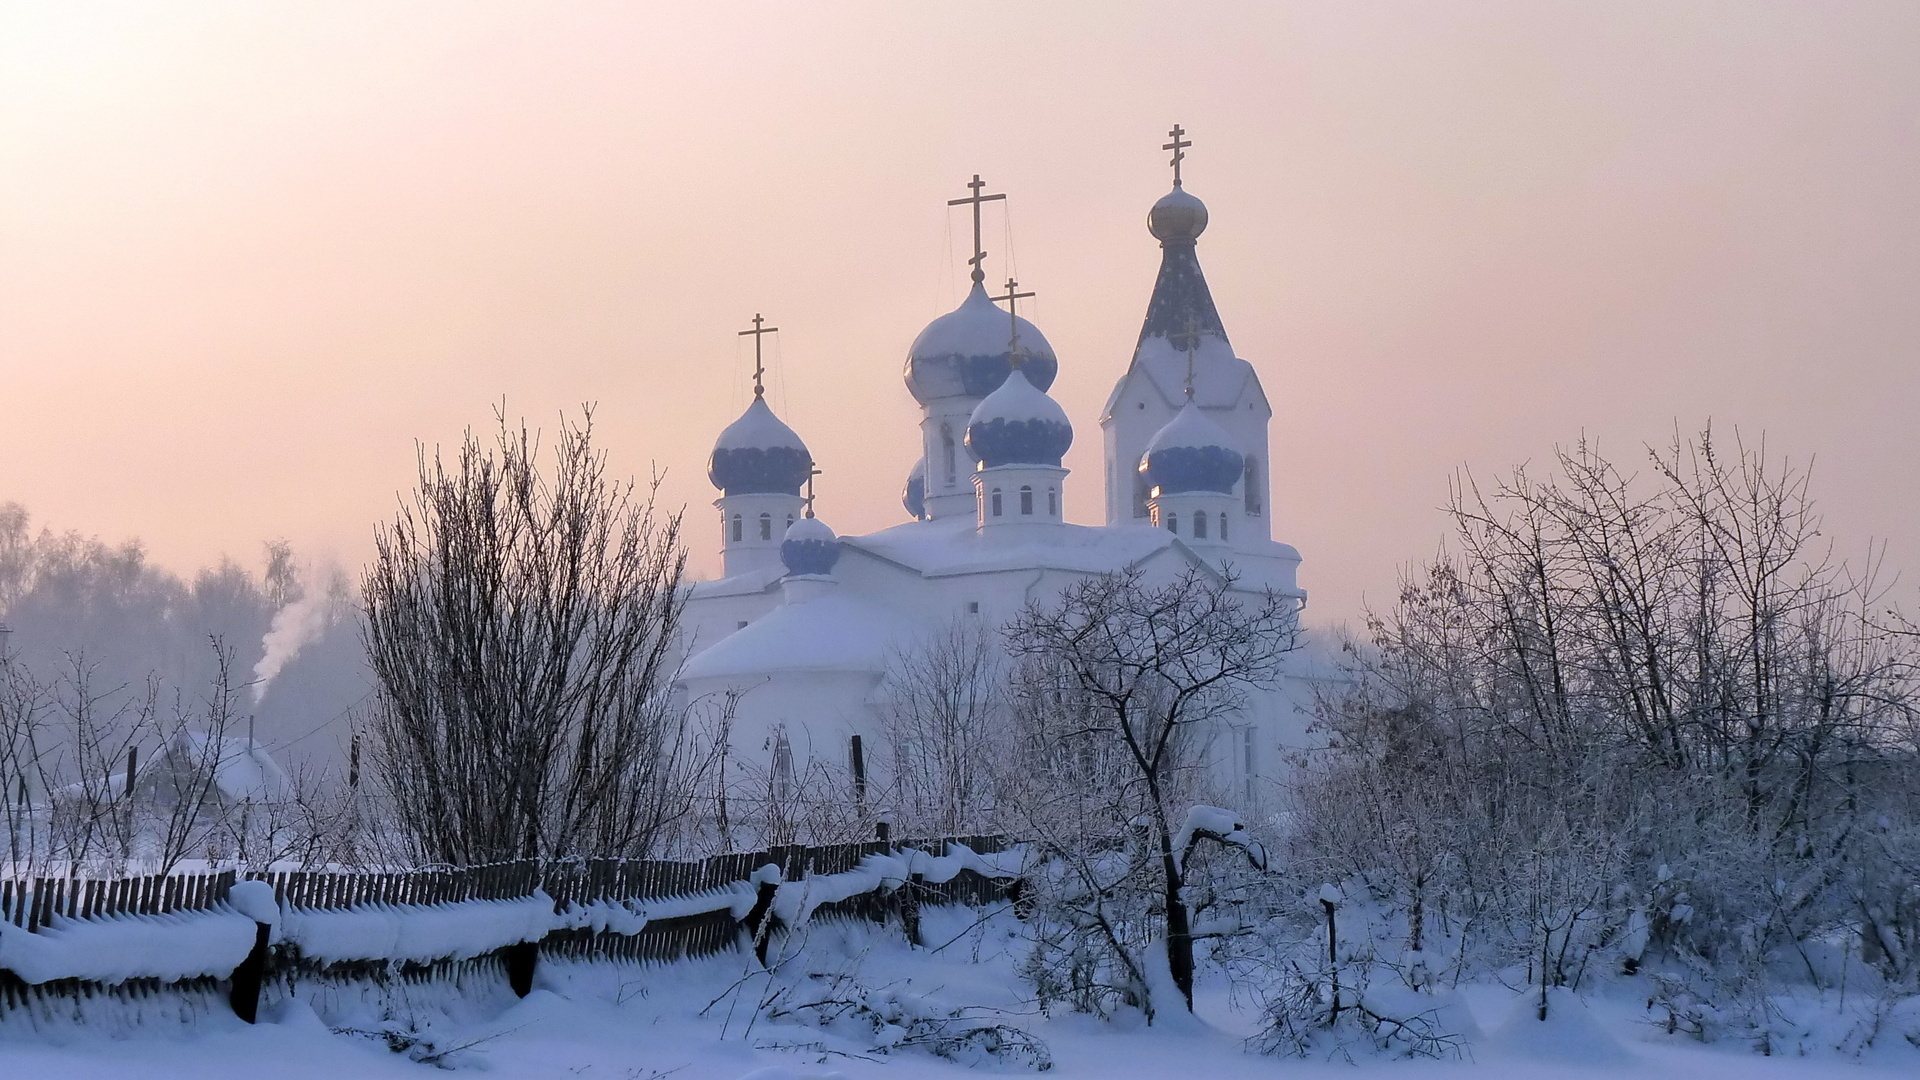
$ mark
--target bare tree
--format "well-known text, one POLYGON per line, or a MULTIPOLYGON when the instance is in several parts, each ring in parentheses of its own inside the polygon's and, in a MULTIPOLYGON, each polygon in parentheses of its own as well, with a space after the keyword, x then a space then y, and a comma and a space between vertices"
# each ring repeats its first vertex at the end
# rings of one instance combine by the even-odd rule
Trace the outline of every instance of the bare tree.
POLYGON ((377 537, 378 557, 364 577, 365 641, 379 691, 376 762, 397 819, 420 856, 461 864, 535 856, 643 854, 666 823, 684 813, 695 788, 685 771, 703 766, 709 755, 669 694, 683 601, 680 518, 656 512, 652 493, 607 478, 605 454, 593 447, 590 409, 581 422, 563 421, 546 471, 538 437, 504 420, 491 446, 469 433, 453 464, 421 451, 419 490, 377 537))
POLYGON ((1002 636, 977 620, 953 620, 934 635, 893 657, 883 687, 884 702, 880 717, 891 765, 891 805, 898 825, 909 835, 956 835, 982 823, 992 801, 990 760, 997 722, 1004 715, 1008 663, 1002 636))
MULTIPOLYGON (((1189 817, 1198 732, 1204 724, 1240 713, 1250 690, 1275 682, 1284 656, 1298 645, 1297 601, 1272 592, 1251 594, 1235 591, 1233 578, 1192 567, 1165 584, 1151 585, 1137 569, 1085 579, 1067 587, 1054 603, 1032 603, 1006 630, 1011 653, 1038 666, 1042 677, 1022 682, 1025 690, 1044 699, 1028 707, 1061 709, 1073 724, 1058 744, 1062 752, 1094 755, 1113 771, 1089 778, 1115 795, 1103 809, 1107 828, 1125 837, 1127 872, 1116 879, 1081 859, 1081 887, 1099 893, 1149 874, 1157 901, 1168 973, 1185 1009, 1192 1008, 1194 946, 1184 867, 1193 830, 1189 817)), ((1064 798, 1066 792, 1041 792, 1039 797, 1064 798)))
POLYGON ((240 690, 231 679, 232 652, 214 640, 215 674, 204 698, 195 701, 176 691, 170 715, 163 719, 153 711, 151 725, 162 744, 144 777, 130 777, 126 792, 129 817, 147 810, 154 831, 152 856, 156 873, 167 874, 184 858, 206 848, 210 838, 227 829, 231 807, 221 780, 236 758, 252 756, 256 749, 253 739, 231 740, 240 690))

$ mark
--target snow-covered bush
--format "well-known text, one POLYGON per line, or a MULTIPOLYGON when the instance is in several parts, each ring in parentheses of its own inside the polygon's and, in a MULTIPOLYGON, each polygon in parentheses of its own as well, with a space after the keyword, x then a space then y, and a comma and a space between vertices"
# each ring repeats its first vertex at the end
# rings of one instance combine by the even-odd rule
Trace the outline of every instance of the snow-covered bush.
POLYGON ((1298 872, 1357 882, 1401 921, 1406 953, 1432 953, 1436 930, 1449 951, 1447 978, 1496 977, 1533 986, 1543 1015, 1560 989, 1629 977, 1645 980, 1657 1025, 1708 1039, 1751 1036, 1762 1049, 1783 1037, 1776 992, 1794 986, 1814 991, 1870 980, 1895 996, 1920 990, 1920 681, 1920 640, 1871 579, 1830 559, 1807 490, 1807 475, 1742 446, 1730 454, 1709 435, 1650 452, 1651 476, 1633 477, 1584 444, 1557 457, 1558 476, 1542 480, 1523 470, 1486 490, 1465 476, 1453 494, 1453 548, 1407 579, 1393 608, 1370 619, 1369 640, 1348 646, 1347 678, 1329 690, 1319 708, 1326 746, 1303 756, 1285 855, 1298 872))
POLYGON ((1052 1067, 1051 1054, 1043 1042, 1021 1029, 983 1017, 966 1015, 964 1011, 937 1005, 897 984, 868 987, 851 971, 813 972, 780 987, 765 1005, 768 1020, 818 1027, 862 1043, 871 1054, 888 1055, 904 1051, 921 1051, 967 1066, 989 1065, 1002 1070, 1046 1071, 1052 1067))

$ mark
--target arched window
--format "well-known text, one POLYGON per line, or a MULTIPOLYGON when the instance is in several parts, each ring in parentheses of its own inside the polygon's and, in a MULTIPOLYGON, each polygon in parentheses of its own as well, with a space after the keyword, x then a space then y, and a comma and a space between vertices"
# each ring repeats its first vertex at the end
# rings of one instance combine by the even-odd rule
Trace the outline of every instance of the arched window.
POLYGON ((940 428, 944 486, 951 488, 956 484, 957 477, 956 464, 956 449, 952 429, 949 424, 943 423, 940 428))
POLYGON ((1229 541, 1229 520, 1228 516, 1223 511, 1219 516, 1219 538, 1224 542, 1229 541))
POLYGON ((1149 516, 1149 506, 1150 486, 1144 474, 1137 472, 1134 475, 1133 500, 1133 516, 1137 518, 1144 518, 1149 516))
POLYGON ((1023 485, 1019 492, 1020 514, 1028 516, 1032 515, 1034 511, 1033 487, 1023 485))
POLYGON ((1243 492, 1245 512, 1250 515, 1260 515, 1263 510, 1260 469, 1257 459, 1250 455, 1245 458, 1243 481, 1243 492))
POLYGON ((790 529, 794 523, 795 519, 791 513, 786 515, 785 524, 785 528, 790 529))
POLYGON ((763 541, 768 541, 772 539, 772 519, 770 514, 762 513, 759 517, 759 539, 763 541))
POLYGON ((1203 512, 1196 512, 1192 519, 1193 535, 1195 539, 1208 539, 1208 515, 1203 512))
POLYGON ((991 489, 990 500, 990 510, 991 516, 997 517, 1003 514, 1002 492, 998 487, 991 489))
POLYGON ((1057 488, 1049 487, 1047 491, 1047 516, 1052 517, 1059 515, 1057 488))
POLYGON ((736 542, 743 540, 743 525, 742 516, 736 513, 732 516, 730 526, 730 540, 736 542))
POLYGON ((1169 513, 1165 515, 1165 520, 1168 531, 1177 535, 1179 531, 1178 524, 1178 515, 1174 513, 1169 513))

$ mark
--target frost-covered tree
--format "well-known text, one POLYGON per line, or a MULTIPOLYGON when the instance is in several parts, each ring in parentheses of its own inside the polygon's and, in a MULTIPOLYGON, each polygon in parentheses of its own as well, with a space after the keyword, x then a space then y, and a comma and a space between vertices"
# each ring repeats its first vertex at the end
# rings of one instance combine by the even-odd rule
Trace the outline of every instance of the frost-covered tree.
POLYGON ((1206 815, 1195 823, 1200 728, 1241 710, 1251 689, 1271 685, 1298 638, 1297 605, 1290 596, 1236 592, 1232 578, 1195 568, 1157 585, 1135 570, 1076 581, 1054 601, 1032 603, 1006 629, 1010 651, 1025 667, 1015 686, 1022 749, 1012 757, 1007 799, 1017 827, 1041 843, 1065 876, 1054 893, 1070 908, 1076 944, 1105 949, 1145 1008, 1192 1008, 1194 933, 1185 873, 1192 843, 1203 838, 1242 844, 1244 835, 1206 815), (1144 927, 1151 935, 1178 1001, 1152 1000, 1153 971, 1137 937, 1144 927))
POLYGON ((1649 451, 1644 475, 1633 475, 1583 443, 1558 455, 1551 477, 1522 470, 1488 488, 1465 476, 1454 489, 1450 548, 1405 581, 1395 605, 1370 619, 1370 639, 1350 649, 1350 679, 1321 705, 1330 746, 1310 759, 1298 790, 1299 858, 1320 861, 1328 878, 1356 875, 1406 910, 1413 949, 1436 907, 1455 929, 1456 963, 1494 968, 1523 963, 1541 988, 1574 984, 1602 958, 1629 971, 1652 964, 1708 978, 1717 994, 1795 969, 1817 983, 1826 979, 1813 943, 1851 939, 1891 985, 1913 985, 1920 908, 1910 901, 1920 883, 1892 852, 1920 828, 1914 639, 1902 634, 1870 567, 1860 572, 1831 557, 1809 494, 1807 472, 1708 433, 1649 451))
POLYGON ((684 599, 679 516, 656 512, 650 492, 607 477, 605 453, 592 446, 591 411, 582 422, 564 422, 547 455, 529 430, 501 424, 490 444, 469 433, 453 463, 421 451, 419 490, 377 537, 377 557, 363 579, 366 648, 378 682, 375 761, 398 823, 419 858, 465 864, 539 856, 644 855, 667 823, 686 813, 696 785, 684 772, 702 764, 683 709, 670 699, 672 664, 684 599))
POLYGON ((882 689, 881 724, 889 773, 888 808, 904 835, 950 836, 988 825, 985 816, 992 804, 992 760, 1004 731, 1009 662, 1001 635, 975 619, 953 621, 928 638, 893 656, 882 689))

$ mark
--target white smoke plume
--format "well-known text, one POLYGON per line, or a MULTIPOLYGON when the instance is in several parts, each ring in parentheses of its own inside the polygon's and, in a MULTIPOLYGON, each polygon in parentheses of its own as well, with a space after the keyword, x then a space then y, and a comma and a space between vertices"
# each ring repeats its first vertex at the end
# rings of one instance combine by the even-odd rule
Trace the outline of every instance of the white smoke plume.
POLYGON ((307 646, 317 640, 332 622, 334 599, 332 592, 320 575, 302 572, 304 590, 301 596, 283 606, 274 614, 269 629, 262 638, 263 654, 253 669, 253 703, 258 706, 274 678, 307 646))

